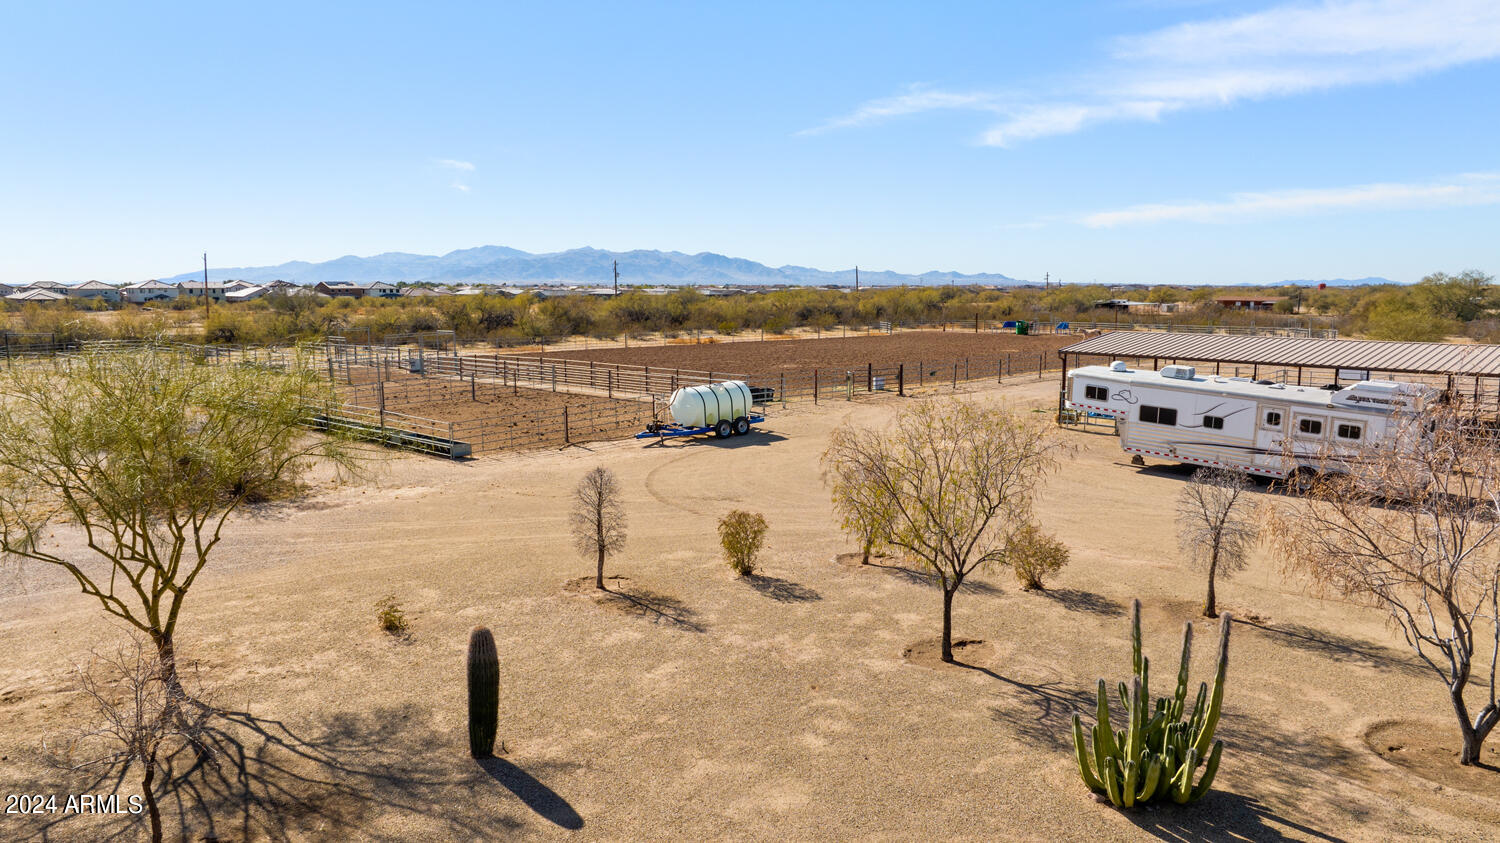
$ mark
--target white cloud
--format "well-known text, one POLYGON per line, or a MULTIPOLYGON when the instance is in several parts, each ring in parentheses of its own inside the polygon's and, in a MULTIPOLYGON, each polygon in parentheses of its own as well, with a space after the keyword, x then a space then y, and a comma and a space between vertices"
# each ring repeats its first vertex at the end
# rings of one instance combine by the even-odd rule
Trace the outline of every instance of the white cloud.
POLYGON ((1346 210, 1383 210, 1483 205, 1500 203, 1500 172, 1482 172, 1426 183, 1382 183, 1335 188, 1303 189, 1234 194, 1224 200, 1214 201, 1135 205, 1122 209, 1087 214, 1076 221, 1089 227, 1106 228, 1123 225, 1168 222, 1224 223, 1251 219, 1346 210))
POLYGON ((440 166, 467 172, 472 172, 476 169, 475 165, 471 162, 453 159, 436 159, 434 162, 440 166))
POLYGON ((1500 56, 1500 3, 1495 0, 1330 0, 1320 4, 1285 4, 1255 13, 1179 24, 1151 32, 1118 38, 1094 70, 1063 90, 951 93, 926 87, 870 102, 807 133, 864 125, 878 120, 941 109, 962 109, 1002 114, 1002 121, 984 132, 980 142, 995 146, 1078 131, 1103 122, 1156 121, 1173 112, 1358 85, 1394 82, 1500 56))
POLYGON ((905 93, 890 97, 873 100, 863 104, 850 114, 831 119, 823 124, 796 133, 800 135, 818 134, 833 129, 861 126, 896 117, 937 110, 980 110, 999 111, 991 95, 979 93, 959 93, 934 90, 923 86, 912 85, 905 93))
POLYGON ((459 182, 453 182, 452 187, 462 192, 468 192, 472 189, 470 186, 459 182))

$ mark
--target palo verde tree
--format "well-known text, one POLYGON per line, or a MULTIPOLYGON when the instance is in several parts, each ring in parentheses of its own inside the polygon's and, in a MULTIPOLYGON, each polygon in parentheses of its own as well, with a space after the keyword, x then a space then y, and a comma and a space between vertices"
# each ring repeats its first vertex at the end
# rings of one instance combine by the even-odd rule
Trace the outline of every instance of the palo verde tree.
POLYGON ((890 430, 846 425, 836 429, 823 461, 836 472, 859 478, 871 500, 890 514, 882 535, 886 542, 922 560, 934 574, 943 596, 942 661, 952 662, 952 604, 955 593, 974 570, 1005 561, 1007 542, 1016 530, 1031 526, 1033 497, 1044 476, 1053 468, 1061 445, 1050 428, 1006 411, 979 407, 959 400, 920 401, 903 410, 890 430))
POLYGON ((0 553, 23 564, 51 564, 69 573, 84 593, 98 600, 103 609, 146 635, 155 647, 163 680, 174 695, 181 696, 173 637, 185 600, 222 538, 228 517, 250 502, 286 496, 317 460, 352 468, 353 455, 340 440, 310 433, 305 426, 327 393, 312 367, 292 362, 285 371, 207 363, 176 352, 146 348, 119 352, 90 352, 17 365, 0 373, 0 553), (81 534, 84 549, 47 540, 53 526, 71 527, 81 534))
POLYGON ((869 565, 873 550, 881 544, 892 523, 892 513, 889 500, 883 495, 862 461, 839 459, 837 450, 829 449, 822 457, 823 477, 830 486, 833 506, 842 528, 858 539, 862 553, 861 564, 869 565))
POLYGON ((605 467, 595 467, 582 478, 574 492, 574 505, 571 516, 572 531, 576 547, 582 555, 596 557, 596 588, 604 590, 604 568, 606 556, 623 548, 626 538, 626 520, 618 482, 613 472, 605 467))
POLYGON ((1259 534, 1259 526, 1251 510, 1249 491, 1252 484, 1247 474, 1239 470, 1215 468, 1199 468, 1182 490, 1177 506, 1178 538, 1181 550, 1207 571, 1207 589, 1203 611, 1204 617, 1217 618, 1216 581, 1220 575, 1229 576, 1243 568, 1259 534))
POLYGON ((1433 405, 1401 422, 1383 441, 1317 455, 1324 479, 1305 488, 1273 511, 1268 525, 1275 547, 1289 572, 1306 578, 1316 589, 1368 602, 1385 611, 1419 658, 1445 686, 1462 735, 1461 764, 1478 764, 1484 740, 1500 721, 1500 698, 1497 694, 1497 657, 1500 653, 1500 449, 1500 439, 1463 403, 1433 405))

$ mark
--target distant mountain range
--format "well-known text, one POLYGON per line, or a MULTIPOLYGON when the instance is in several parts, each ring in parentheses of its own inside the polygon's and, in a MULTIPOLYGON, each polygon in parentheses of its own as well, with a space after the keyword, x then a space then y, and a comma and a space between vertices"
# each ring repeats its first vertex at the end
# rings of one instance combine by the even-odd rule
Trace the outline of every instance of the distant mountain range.
POLYGON ((1324 284, 1330 287, 1348 287, 1372 285, 1385 285, 1398 283, 1384 277, 1366 277, 1358 279, 1295 280, 1287 280, 1282 283, 1286 285, 1313 286, 1324 284))
MULTIPOLYGON (((585 247, 562 252, 535 254, 500 246, 483 246, 435 256, 391 252, 367 257, 347 256, 320 263, 294 261, 274 266, 209 269, 210 280, 287 281, 308 285, 323 281, 363 282, 516 283, 522 284, 565 283, 605 285, 613 282, 613 261, 619 262, 621 284, 735 284, 854 285, 854 270, 828 271, 798 266, 771 267, 750 260, 706 252, 691 255, 675 251, 639 250, 616 252, 585 247)), ((1018 285, 1026 282, 1000 274, 982 273, 929 272, 913 275, 884 271, 859 271, 862 285, 910 285, 967 284, 1018 285)), ((158 280, 172 283, 202 279, 201 270, 158 280)))

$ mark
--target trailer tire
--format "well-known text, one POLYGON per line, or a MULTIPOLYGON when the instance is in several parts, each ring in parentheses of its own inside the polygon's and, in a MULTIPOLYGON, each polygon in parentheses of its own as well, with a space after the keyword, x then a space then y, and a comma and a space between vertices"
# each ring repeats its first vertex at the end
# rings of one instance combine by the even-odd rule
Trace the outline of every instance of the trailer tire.
POLYGON ((732 423, 726 419, 722 419, 714 425, 714 435, 718 438, 727 438, 732 434, 733 428, 732 423))
POLYGON ((1313 491, 1318 482, 1318 474, 1316 470, 1306 466, 1299 466, 1289 473, 1283 482, 1285 493, 1295 495, 1305 495, 1313 491))
POLYGON ((746 435, 750 430, 750 423, 747 417, 739 417, 734 422, 734 433, 737 435, 746 435))

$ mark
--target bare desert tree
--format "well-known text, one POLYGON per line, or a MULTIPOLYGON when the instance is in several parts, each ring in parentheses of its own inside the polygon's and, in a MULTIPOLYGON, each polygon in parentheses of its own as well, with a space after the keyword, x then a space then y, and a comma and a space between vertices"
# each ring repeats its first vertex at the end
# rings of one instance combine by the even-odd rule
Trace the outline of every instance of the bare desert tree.
POLYGON ((596 558, 596 588, 604 589, 604 567, 606 556, 623 548, 626 538, 626 520, 618 483, 613 472, 603 467, 596 467, 585 475, 575 490, 571 522, 575 545, 580 553, 596 558))
POLYGON ((822 457, 823 478, 830 485, 833 507, 840 520, 840 526, 859 540, 862 553, 862 564, 869 565, 873 550, 881 544, 892 523, 892 513, 887 499, 881 495, 879 488, 863 463, 859 461, 836 458, 837 451, 831 448, 822 457))
POLYGON ((1006 543, 1016 527, 1032 522, 1032 500, 1044 476, 1055 467, 1061 444, 1049 428, 1006 411, 978 407, 958 400, 920 401, 903 410, 891 429, 874 429, 845 424, 836 430, 824 458, 825 464, 866 484, 871 501, 891 514, 882 535, 885 541, 919 559, 934 573, 943 595, 942 661, 952 662, 952 602, 957 591, 973 571, 1005 560, 1006 543))
POLYGON ((1312 484, 1272 512, 1268 528, 1289 572, 1305 577, 1316 589, 1369 602, 1387 612, 1414 652, 1444 683, 1462 734, 1461 764, 1478 764, 1484 741, 1500 720, 1500 700, 1497 696, 1497 657, 1500 647, 1500 439, 1467 408, 1458 403, 1435 405, 1401 423, 1389 446, 1369 445, 1319 457, 1325 481, 1312 484), (1469 692, 1482 692, 1476 701, 1469 692))
POLYGON ((1248 475, 1239 469, 1199 468, 1180 492, 1177 509, 1178 539, 1181 550, 1207 571, 1207 589, 1203 611, 1204 617, 1217 618, 1216 583, 1219 576, 1229 577, 1244 567, 1259 536, 1259 526, 1249 494, 1252 484, 1248 475))
MULTIPOLYGON (((204 705, 188 706, 180 684, 166 682, 158 650, 137 632, 113 654, 95 655, 91 662, 76 669, 79 688, 95 707, 98 723, 66 738, 60 745, 47 747, 52 763, 71 770, 99 769, 107 775, 126 776, 133 767, 139 771, 141 793, 153 843, 162 841, 161 818, 156 796, 158 759, 189 743, 199 748, 211 709, 204 705)), ((140 806, 122 804, 118 809, 123 811, 140 806)))
POLYGON ((64 570, 107 611, 148 636, 156 648, 163 679, 176 692, 177 686, 174 634, 184 601, 221 540, 227 519, 248 502, 286 496, 317 460, 352 468, 352 452, 338 439, 308 433, 306 428, 327 393, 312 367, 291 362, 286 372, 239 366, 212 365, 163 349, 86 353, 15 366, 0 374, 0 554, 22 564, 48 564, 64 570), (83 547, 47 540, 54 524, 78 529, 83 547))

